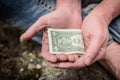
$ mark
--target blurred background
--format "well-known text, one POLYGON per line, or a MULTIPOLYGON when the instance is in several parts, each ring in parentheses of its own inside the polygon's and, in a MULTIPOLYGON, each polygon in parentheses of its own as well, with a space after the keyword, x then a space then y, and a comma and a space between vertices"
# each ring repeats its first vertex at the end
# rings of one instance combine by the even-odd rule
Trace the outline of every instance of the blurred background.
POLYGON ((0 22, 0 80, 115 80, 115 78, 109 73, 97 62, 94 64, 90 66, 80 69, 58 69, 50 67, 48 62, 43 59, 41 55, 41 45, 31 40, 21 43, 19 42, 19 38, 20 36, 23 32, 16 28, 14 28, 10 25, 3 22, 0 22))

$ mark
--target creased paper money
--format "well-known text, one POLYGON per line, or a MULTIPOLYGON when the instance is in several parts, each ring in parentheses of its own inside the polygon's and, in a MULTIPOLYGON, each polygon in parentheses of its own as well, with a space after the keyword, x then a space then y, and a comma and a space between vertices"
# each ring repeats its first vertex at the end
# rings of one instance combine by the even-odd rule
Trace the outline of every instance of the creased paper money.
POLYGON ((79 29, 55 29, 49 28, 48 30, 48 34, 49 46, 49 50, 51 54, 84 54, 85 52, 83 40, 81 30, 79 29))

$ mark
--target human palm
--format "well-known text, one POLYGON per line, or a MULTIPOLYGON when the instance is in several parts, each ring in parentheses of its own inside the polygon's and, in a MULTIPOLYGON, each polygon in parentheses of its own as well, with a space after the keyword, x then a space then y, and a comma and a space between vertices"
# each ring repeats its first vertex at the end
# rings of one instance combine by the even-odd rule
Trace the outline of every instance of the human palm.
POLYGON ((101 59, 102 59, 106 52, 108 37, 108 23, 107 23, 106 19, 100 17, 94 14, 93 16, 93 14, 89 14, 83 21, 82 25, 82 29, 81 27, 82 31, 84 40, 86 51, 85 50, 85 55, 82 56, 78 58, 76 58, 74 62, 69 62, 71 61, 66 62, 62 62, 54 63, 52 65, 53 67, 66 68, 79 68, 87 66, 101 59))
POLYGON ((82 28, 80 27, 82 22, 81 15, 80 17, 80 12, 73 12, 65 10, 56 10, 52 12, 44 16, 43 16, 36 21, 21 37, 21 40, 27 40, 31 38, 36 35, 36 34, 42 30, 43 30, 43 34, 42 47, 42 54, 44 58, 48 61, 52 62, 63 61, 73 61, 78 57, 75 55, 64 55, 66 54, 54 55, 50 54, 49 51, 48 34, 47 29, 50 28, 66 29, 78 29, 82 28))

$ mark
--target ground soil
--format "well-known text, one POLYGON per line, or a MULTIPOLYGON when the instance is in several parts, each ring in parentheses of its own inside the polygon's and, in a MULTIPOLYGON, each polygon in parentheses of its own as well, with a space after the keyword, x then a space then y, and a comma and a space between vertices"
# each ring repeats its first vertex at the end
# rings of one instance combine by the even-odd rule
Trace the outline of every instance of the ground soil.
POLYGON ((41 50, 41 45, 31 40, 30 40, 26 42, 21 43, 19 42, 19 38, 22 33, 23 32, 19 30, 15 28, 14 28, 9 25, 2 22, 0 22, 0 80, 115 80, 115 78, 108 72, 97 62, 94 64, 90 66, 80 69, 59 69, 51 68, 48 63, 48 62, 43 59, 41 55, 40 48, 41 50))

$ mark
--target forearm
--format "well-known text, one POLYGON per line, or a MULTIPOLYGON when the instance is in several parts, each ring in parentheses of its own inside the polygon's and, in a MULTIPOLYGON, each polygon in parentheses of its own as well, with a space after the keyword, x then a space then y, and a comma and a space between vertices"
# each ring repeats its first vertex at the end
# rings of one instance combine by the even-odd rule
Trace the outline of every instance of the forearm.
POLYGON ((57 0, 56 3, 56 9, 65 9, 63 10, 67 9, 65 10, 71 10, 72 12, 77 11, 79 11, 80 13, 81 9, 81 0, 57 0))
POLYGON ((93 14, 106 18, 106 22, 109 24, 111 21, 112 20, 119 15, 120 15, 120 0, 104 0, 92 11, 93 13, 93 14))

